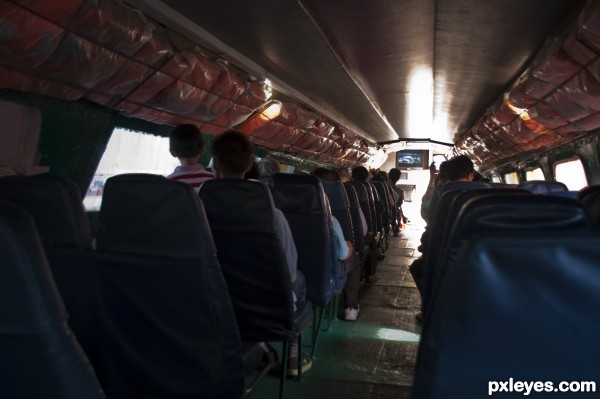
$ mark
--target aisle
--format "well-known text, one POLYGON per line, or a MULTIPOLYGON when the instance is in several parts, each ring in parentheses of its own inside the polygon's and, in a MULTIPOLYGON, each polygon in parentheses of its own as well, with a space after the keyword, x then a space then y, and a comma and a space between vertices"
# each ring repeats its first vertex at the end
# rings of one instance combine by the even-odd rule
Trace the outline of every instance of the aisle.
MULTIPOLYGON (((424 226, 418 222, 407 225, 400 237, 393 238, 385 258, 378 263, 379 282, 372 284, 362 283, 360 295, 360 316, 356 322, 334 321, 328 331, 322 331, 317 347, 312 369, 304 375, 301 384, 290 380, 286 383, 286 399, 302 398, 389 399, 402 399, 410 397, 420 329, 414 317, 419 307, 419 296, 408 269, 413 259, 421 255, 416 251, 424 226)), ((277 379, 268 376, 268 381, 263 381, 249 398, 277 398, 277 379)))

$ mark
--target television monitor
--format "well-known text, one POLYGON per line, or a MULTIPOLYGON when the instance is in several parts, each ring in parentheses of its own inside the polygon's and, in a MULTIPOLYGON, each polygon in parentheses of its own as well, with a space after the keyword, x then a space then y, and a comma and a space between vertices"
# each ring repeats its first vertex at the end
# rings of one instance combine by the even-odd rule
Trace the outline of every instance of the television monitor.
POLYGON ((402 150, 397 152, 397 164, 396 162, 398 168, 427 168, 428 159, 427 158, 428 154, 426 150, 402 150))

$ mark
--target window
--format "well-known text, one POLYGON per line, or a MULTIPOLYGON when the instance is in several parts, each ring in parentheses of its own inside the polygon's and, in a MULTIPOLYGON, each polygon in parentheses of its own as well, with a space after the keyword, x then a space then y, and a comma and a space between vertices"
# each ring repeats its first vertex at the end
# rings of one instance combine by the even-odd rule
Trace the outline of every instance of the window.
POLYGON ((526 180, 528 181, 541 180, 545 180, 545 177, 541 168, 534 168, 536 169, 531 169, 526 171, 526 180))
POLYGON ((587 179, 582 162, 579 158, 571 158, 569 159, 563 160, 554 164, 554 176, 555 180, 566 184, 570 191, 576 191, 582 189, 588 185, 587 179))
POLYGON ((492 182, 496 183, 500 183, 502 182, 499 176, 495 174, 492 174, 491 177, 492 182))
POLYGON ((105 151, 84 199, 84 205, 87 211, 96 211, 100 209, 101 202, 104 185, 107 179, 112 176, 125 173, 147 173, 165 175, 170 175, 179 164, 178 159, 170 155, 169 148, 169 138, 123 129, 118 127, 114 129, 105 151))
POLYGON ((516 172, 512 172, 505 174, 504 175, 504 179, 505 183, 510 184, 519 184, 519 180, 517 172, 515 171, 516 172))

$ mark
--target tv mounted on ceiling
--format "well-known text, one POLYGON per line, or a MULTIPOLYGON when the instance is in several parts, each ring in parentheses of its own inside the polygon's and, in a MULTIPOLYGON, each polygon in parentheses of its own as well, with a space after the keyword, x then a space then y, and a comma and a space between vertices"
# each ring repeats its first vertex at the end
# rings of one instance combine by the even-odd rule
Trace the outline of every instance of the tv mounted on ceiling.
POLYGON ((402 150, 397 152, 396 164, 398 168, 417 168, 422 169, 427 168, 428 162, 428 155, 429 155, 427 150, 402 150))

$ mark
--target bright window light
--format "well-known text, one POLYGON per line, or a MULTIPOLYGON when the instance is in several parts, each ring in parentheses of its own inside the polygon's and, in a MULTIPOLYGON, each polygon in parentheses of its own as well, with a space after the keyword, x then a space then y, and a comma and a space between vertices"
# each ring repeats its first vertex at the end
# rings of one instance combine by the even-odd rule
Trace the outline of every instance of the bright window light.
POLYGON ((541 168, 534 168, 536 169, 531 169, 526 171, 526 180, 528 181, 541 180, 545 180, 545 177, 541 168))
POLYGON ((512 172, 504 175, 504 179, 506 184, 519 184, 519 180, 517 172, 512 172))
POLYGON ((555 180, 566 184, 570 191, 577 191, 587 186, 588 184, 587 179, 583 165, 579 158, 570 158, 572 159, 567 159, 554 164, 554 176, 555 180))
POLYGON ((178 159, 171 156, 169 149, 169 142, 168 138, 120 128, 115 128, 84 199, 84 205, 87 211, 96 211, 100 209, 104 185, 108 178, 115 175, 127 173, 146 173, 162 175, 170 175, 179 164, 178 159))

